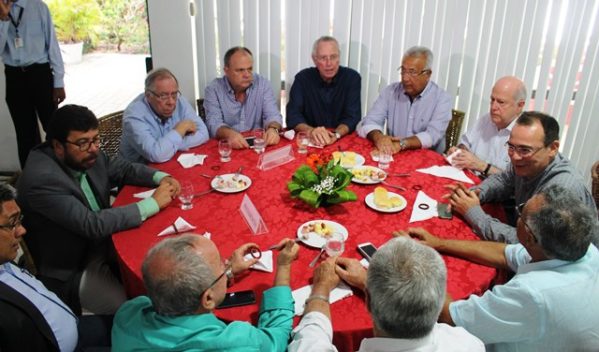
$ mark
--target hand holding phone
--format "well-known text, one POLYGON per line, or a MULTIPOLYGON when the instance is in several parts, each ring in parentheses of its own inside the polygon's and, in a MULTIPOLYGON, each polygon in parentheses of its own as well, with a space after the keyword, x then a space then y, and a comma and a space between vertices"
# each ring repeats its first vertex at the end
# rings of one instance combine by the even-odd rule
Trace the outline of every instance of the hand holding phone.
POLYGON ((452 219, 452 212, 451 212, 448 207, 450 205, 446 203, 438 203, 437 208, 439 218, 444 219, 452 219))
POLYGON ((250 148, 254 146, 254 141, 255 137, 245 137, 246 142, 247 142, 250 147, 250 148))
POLYGON ((370 261, 375 253, 376 253, 377 249, 372 243, 368 242, 364 243, 362 243, 358 245, 358 251, 369 261, 370 261))

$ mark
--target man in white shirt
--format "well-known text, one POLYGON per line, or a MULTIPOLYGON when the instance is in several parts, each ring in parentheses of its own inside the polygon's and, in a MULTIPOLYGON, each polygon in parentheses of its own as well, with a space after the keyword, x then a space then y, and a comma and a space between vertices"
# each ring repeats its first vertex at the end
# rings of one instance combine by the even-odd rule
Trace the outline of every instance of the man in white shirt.
POLYGON ((510 162, 505 144, 508 140, 512 129, 517 118, 522 112, 526 102, 527 91, 524 83, 516 77, 508 76, 499 79, 493 87, 490 98, 490 106, 489 113, 482 116, 476 121, 475 125, 462 136, 459 145, 448 150, 448 156, 460 148, 461 152, 452 159, 452 166, 469 169, 485 177, 491 174, 498 173, 506 169, 510 162))
POLYGON ((373 257, 367 273, 356 259, 342 258, 328 260, 319 266, 314 273, 312 293, 306 301, 306 312, 300 323, 293 331, 293 340, 289 346, 290 352, 307 351, 338 351, 332 343, 332 327, 329 310, 328 297, 331 289, 335 287, 341 278, 349 284, 365 291, 367 306, 373 320, 373 332, 375 337, 362 340, 359 351, 484 351, 484 345, 480 340, 461 328, 455 328, 445 324, 436 323, 445 299, 446 281, 446 270, 443 260, 439 254, 411 239, 403 237, 391 240, 381 247, 373 257))

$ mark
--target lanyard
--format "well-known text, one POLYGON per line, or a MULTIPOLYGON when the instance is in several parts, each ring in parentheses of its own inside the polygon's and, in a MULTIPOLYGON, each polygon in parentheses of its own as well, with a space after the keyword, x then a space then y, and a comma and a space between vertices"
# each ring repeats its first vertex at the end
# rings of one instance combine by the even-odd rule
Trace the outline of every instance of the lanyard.
POLYGON ((19 35, 19 30, 18 28, 21 22, 24 10, 24 8, 22 7, 20 7, 20 11, 18 17, 18 21, 17 19, 16 23, 11 13, 9 11, 9 16, 11 23, 15 26, 16 34, 17 38, 19 35))

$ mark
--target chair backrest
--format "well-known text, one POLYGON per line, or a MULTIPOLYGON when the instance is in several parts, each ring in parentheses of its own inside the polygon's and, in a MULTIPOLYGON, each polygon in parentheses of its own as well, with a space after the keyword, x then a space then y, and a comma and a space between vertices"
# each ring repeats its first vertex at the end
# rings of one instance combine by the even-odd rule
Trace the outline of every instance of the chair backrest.
POLYGON ((16 261, 19 266, 26 269, 33 275, 37 275, 37 270, 32 256, 23 238, 19 239, 19 244, 22 254, 16 258, 16 261))
POLYGON ((591 171, 592 181, 592 193, 597 207, 599 210, 599 161, 597 161, 592 167, 591 171))
POLYGON ((101 140, 101 144, 100 148, 109 156, 114 156, 118 153, 120 145, 120 140, 122 132, 122 125, 123 111, 117 111, 119 112, 112 113, 99 118, 99 133, 101 140))
POLYGON ((198 110, 198 114, 205 124, 206 122, 206 115, 205 110, 203 105, 204 99, 202 98, 196 100, 198 110))
POLYGON ((457 145, 461 134, 461 130, 465 114, 464 112, 457 110, 452 110, 452 117, 450 121, 446 130, 446 152, 450 148, 457 145))

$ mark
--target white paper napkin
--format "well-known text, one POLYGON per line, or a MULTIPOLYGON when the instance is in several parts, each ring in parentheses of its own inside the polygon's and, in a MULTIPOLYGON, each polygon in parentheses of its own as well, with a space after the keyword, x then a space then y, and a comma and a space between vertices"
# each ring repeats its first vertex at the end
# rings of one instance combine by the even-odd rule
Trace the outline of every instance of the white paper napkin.
POLYGON ((417 195, 416 199, 413 205, 413 210, 410 218, 409 223, 426 220, 434 217, 438 216, 437 205, 438 202, 427 195, 423 191, 419 191, 417 195), (423 209, 418 206, 425 203, 428 207, 427 209, 423 209))
POLYGON ((181 154, 177 159, 177 161, 181 164, 183 168, 190 168, 196 165, 203 165, 204 161, 207 156, 208 155, 189 153, 184 153, 186 154, 181 154))
POLYGON ((190 231, 196 229, 196 227, 190 224, 185 220, 181 217, 178 217, 173 224, 172 224, 159 233, 158 236, 162 236, 172 234, 176 234, 190 231))
POLYGON ((156 189, 150 189, 150 190, 142 192, 136 193, 133 196, 136 198, 144 199, 152 196, 155 190, 156 189))
POLYGON ((422 173, 429 174, 439 177, 447 178, 467 183, 475 184, 471 179, 467 177, 465 173, 461 170, 452 166, 438 166, 436 165, 431 167, 423 169, 419 169, 415 170, 422 173))
POLYGON ((461 154, 462 150, 458 148, 451 154, 445 157, 445 159, 448 163, 454 167, 455 167, 461 170, 463 168, 460 168, 454 165, 453 162, 453 158, 461 154))
MULTIPOLYGON (((312 285, 308 285, 292 291, 292 295, 294 299, 295 303, 295 315, 301 316, 303 314, 305 307, 305 300, 310 296, 312 289, 312 285)), ((344 282, 340 282, 337 287, 333 289, 330 293, 329 300, 331 304, 344 298, 352 296, 353 292, 351 288, 344 282)))
MULTIPOLYGON (((250 267, 250 268, 262 271, 269 272, 273 272, 273 254, 271 250, 267 250, 269 251, 263 251, 261 257, 258 262, 250 267)), ((244 257, 245 260, 252 260, 253 258, 250 254, 246 254, 244 257)))
POLYGON ((313 144, 311 141, 308 145, 308 147, 316 148, 320 148, 321 149, 325 147, 321 145, 319 145, 313 144))
POLYGON ((292 128, 291 130, 285 131, 283 134, 284 138, 288 139, 289 140, 293 140, 293 139, 295 136, 295 132, 292 128))

